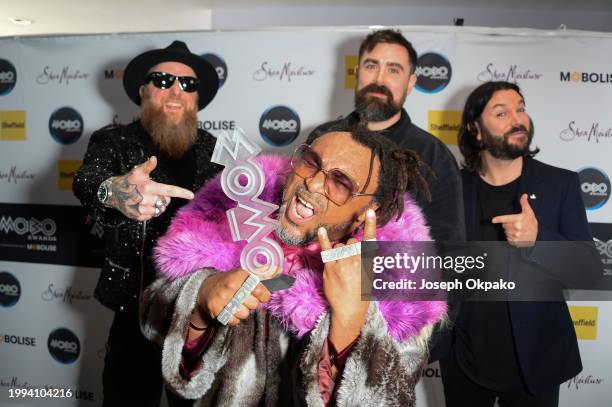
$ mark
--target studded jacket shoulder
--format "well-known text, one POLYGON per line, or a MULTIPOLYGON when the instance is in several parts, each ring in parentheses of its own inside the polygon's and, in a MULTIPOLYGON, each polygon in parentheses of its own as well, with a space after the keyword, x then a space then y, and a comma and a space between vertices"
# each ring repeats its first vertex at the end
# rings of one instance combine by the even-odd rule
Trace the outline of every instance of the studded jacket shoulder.
MULTIPOLYGON (((172 164, 169 160, 165 159, 138 120, 128 125, 110 125, 92 133, 82 165, 75 175, 73 183, 74 194, 91 214, 93 219, 104 227, 105 257, 99 281, 95 291, 96 298, 104 305, 116 311, 137 310, 139 291, 152 281, 155 275, 155 270, 150 258, 151 249, 158 238, 165 233, 173 213, 186 202, 176 198, 172 202, 173 208, 162 216, 146 222, 139 222, 126 218, 117 210, 105 207, 98 201, 97 192, 99 185, 110 177, 126 174, 136 165, 141 164, 154 154, 158 157, 158 166, 151 174, 151 178, 158 182, 172 184, 176 183, 174 172, 169 168, 172 164)), ((207 132, 199 129, 194 147, 195 159, 195 172, 190 190, 195 191, 222 168, 209 162, 215 143, 215 138, 207 132)))

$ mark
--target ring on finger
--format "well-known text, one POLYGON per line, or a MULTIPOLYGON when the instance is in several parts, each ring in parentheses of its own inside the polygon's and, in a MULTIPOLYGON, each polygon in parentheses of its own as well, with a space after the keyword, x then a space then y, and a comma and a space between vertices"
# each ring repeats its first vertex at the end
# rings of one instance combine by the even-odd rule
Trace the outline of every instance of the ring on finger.
POLYGON ((161 213, 161 209, 159 207, 155 207, 155 211, 153 216, 156 217, 160 215, 161 213))
POLYGON ((158 198, 155 203, 155 207, 156 209, 158 208, 160 209, 166 206, 164 199, 158 198))

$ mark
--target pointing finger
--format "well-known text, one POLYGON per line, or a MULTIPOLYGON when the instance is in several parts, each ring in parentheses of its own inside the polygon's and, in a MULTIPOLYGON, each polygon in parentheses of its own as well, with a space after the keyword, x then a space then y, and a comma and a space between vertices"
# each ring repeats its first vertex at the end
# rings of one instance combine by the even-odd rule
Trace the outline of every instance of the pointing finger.
POLYGON ((147 192, 155 195, 162 196, 181 198, 190 200, 194 198, 194 193, 184 188, 172 185, 164 184, 153 182, 149 187, 147 192))

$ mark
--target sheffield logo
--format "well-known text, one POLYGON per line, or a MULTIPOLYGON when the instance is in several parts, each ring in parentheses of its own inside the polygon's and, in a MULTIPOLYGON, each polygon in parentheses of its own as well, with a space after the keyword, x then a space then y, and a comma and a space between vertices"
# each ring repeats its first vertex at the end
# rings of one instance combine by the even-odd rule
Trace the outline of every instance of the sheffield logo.
POLYGON ((426 93, 437 93, 443 90, 450 82, 452 75, 452 68, 450 62, 442 55, 435 53, 427 53, 420 56, 417 61, 417 66, 415 72, 417 76, 416 88, 420 91, 426 93))
POLYGON ((213 53, 207 53, 200 56, 211 64, 217 73, 219 81, 219 89, 223 86, 227 79, 228 73, 228 69, 226 64, 224 60, 219 56, 213 53))
POLYGON ((286 146, 292 143, 299 135, 301 124, 298 114, 292 109, 286 106, 274 106, 265 111, 260 118, 259 127, 260 133, 265 142, 276 147, 286 146))
POLYGON ((600 208, 608 201, 610 194, 610 182, 608 176, 602 171, 596 168, 590 167, 588 168, 584 168, 578 171, 583 201, 587 210, 596 210, 600 208))
POLYGON ((62 107, 53 112, 49 120, 49 130, 54 140, 61 144, 67 145, 75 143, 81 136, 83 132, 83 120, 80 114, 74 109, 70 107, 62 107))
POLYGON ((577 71, 560 71, 560 81, 563 82, 591 83, 612 83, 612 73, 581 72, 577 71))
POLYGON ((22 110, 12 111, 8 111, 0 110, 0 140, 9 140, 11 141, 26 140, 26 111, 22 110))
POLYGON ((80 354, 80 344, 79 340, 75 334, 66 328, 59 328, 50 333, 47 341, 48 349, 52 357, 57 361, 63 364, 69 364, 75 362, 78 358, 80 354))
POLYGON ((15 305, 18 301, 20 297, 21 293, 21 289, 19 281, 11 274, 5 271, 0 271, 0 306, 5 307, 11 307, 15 305))
POLYGON ((499 81, 504 81, 516 83, 522 80, 539 80, 544 74, 534 72, 529 69, 520 68, 515 63, 505 68, 498 68, 493 63, 489 63, 486 67, 486 69, 478 74, 477 78, 480 82, 499 81))
POLYGON ((12 91, 16 84, 17 78, 17 73, 15 68, 10 61, 4 59, 0 59, 0 97, 8 94, 12 91))

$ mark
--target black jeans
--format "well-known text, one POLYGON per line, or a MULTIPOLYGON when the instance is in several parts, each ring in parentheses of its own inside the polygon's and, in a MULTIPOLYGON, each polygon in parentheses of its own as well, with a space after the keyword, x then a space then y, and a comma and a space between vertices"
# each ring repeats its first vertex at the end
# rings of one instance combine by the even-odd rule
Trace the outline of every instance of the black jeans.
POLYGON ((161 372, 161 349, 155 344, 147 340, 140 331, 137 312, 126 312, 116 313, 108 337, 103 376, 103 407, 128 406, 159 407, 163 383, 161 372))
POLYGON ((559 385, 541 394, 533 395, 524 387, 503 392, 491 390, 481 386, 473 381, 461 370, 456 361, 454 353, 452 351, 445 358, 440 360, 440 366, 445 395, 446 407, 493 407, 495 400, 499 398, 498 402, 500 407, 557 407, 559 399, 559 385))

